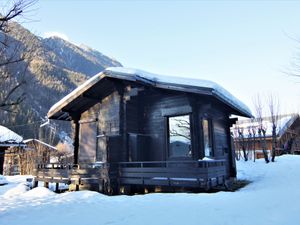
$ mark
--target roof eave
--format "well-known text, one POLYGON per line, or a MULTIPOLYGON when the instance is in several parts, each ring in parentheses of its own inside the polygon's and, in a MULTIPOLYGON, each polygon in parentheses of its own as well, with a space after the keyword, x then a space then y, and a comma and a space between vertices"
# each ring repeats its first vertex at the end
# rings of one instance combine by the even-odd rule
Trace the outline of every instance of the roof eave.
POLYGON ((100 73, 94 76, 85 82, 70 93, 50 108, 49 112, 47 113, 47 117, 50 119, 56 119, 60 116, 61 113, 66 113, 66 111, 64 109, 67 105, 73 101, 86 91, 93 86, 102 79, 106 76, 103 72, 100 73), (59 115, 55 115, 58 114, 60 114, 59 115))
POLYGON ((239 108, 223 97, 217 94, 217 92, 212 88, 211 88, 203 87, 205 88, 182 85, 175 84, 173 83, 159 82, 155 80, 151 80, 141 76, 137 75, 130 76, 126 73, 118 72, 106 70, 91 78, 62 99, 57 103, 51 107, 47 115, 49 119, 65 120, 69 120, 70 117, 65 107, 71 103, 81 95, 92 87, 101 80, 106 77, 123 80, 136 82, 155 87, 159 88, 172 90, 193 93, 205 95, 213 96, 222 102, 230 107, 234 112, 233 114, 237 113, 240 116, 249 117, 249 118, 253 117, 250 111, 239 108), (64 115, 68 114, 68 116, 64 115))

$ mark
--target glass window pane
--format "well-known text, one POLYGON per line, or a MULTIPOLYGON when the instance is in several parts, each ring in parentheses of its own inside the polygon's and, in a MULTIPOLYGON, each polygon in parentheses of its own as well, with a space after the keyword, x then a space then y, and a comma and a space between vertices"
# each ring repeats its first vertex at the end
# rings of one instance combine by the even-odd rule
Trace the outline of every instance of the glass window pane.
POLYGON ((169 157, 191 157, 191 140, 190 123, 190 119, 189 115, 185 115, 181 116, 169 117, 169 157))
POLYGON ((210 130, 211 128, 209 120, 205 119, 202 122, 203 132, 204 148, 204 154, 206 157, 213 156, 212 151, 212 145, 211 134, 211 130, 210 130))

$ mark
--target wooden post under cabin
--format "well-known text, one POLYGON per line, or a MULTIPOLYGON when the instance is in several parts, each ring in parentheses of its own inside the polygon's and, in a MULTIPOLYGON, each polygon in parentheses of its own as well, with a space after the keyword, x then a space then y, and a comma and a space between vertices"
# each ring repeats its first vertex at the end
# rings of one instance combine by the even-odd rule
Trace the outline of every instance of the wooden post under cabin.
POLYGON ((33 184, 33 188, 34 188, 38 187, 38 180, 34 179, 33 184))
POLYGON ((55 192, 59 192, 59 183, 56 183, 55 190, 55 192))
POLYGON ((0 147, 0 174, 3 174, 4 160, 5 156, 5 152, 6 148, 2 147, 0 147))

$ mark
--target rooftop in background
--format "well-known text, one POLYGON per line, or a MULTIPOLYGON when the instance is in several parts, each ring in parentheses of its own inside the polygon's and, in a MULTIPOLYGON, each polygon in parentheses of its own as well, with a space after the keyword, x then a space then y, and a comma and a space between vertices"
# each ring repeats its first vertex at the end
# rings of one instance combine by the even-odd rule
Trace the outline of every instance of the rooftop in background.
POLYGON ((32 149, 28 147, 28 144, 31 143, 35 143, 35 142, 40 144, 53 150, 58 150, 57 148, 40 140, 36 139, 28 139, 24 140, 24 142, 27 146, 26 150, 27 149, 32 149))
MULTIPOLYGON (((277 126, 276 131, 276 136, 281 137, 290 126, 298 119, 299 119, 299 114, 287 114, 285 115, 279 115, 278 118, 277 126)), ((248 129, 257 128, 258 128, 260 124, 259 119, 253 118, 251 119, 240 120, 234 125, 235 129, 239 128, 244 129, 244 132, 248 133, 248 129)), ((272 124, 271 117, 263 117, 262 120, 262 125, 266 130, 266 137, 268 137, 272 136, 272 124)), ((234 134, 234 136, 238 136, 238 134, 234 134)))
POLYGON ((23 137, 22 137, 9 129, 5 127, 0 125, 0 146, 12 146, 16 145, 23 144, 23 137))
POLYGON ((205 80, 188 78, 168 76, 155 74, 135 69, 120 67, 111 67, 96 75, 91 78, 81 85, 50 108, 48 115, 49 118, 57 118, 60 113, 62 112, 64 107, 79 97, 85 92, 91 89, 95 85, 99 82, 106 77, 111 78, 130 81, 137 82, 142 84, 146 84, 157 88, 173 90, 186 92, 213 96, 221 101, 233 109, 239 115, 248 117, 252 117, 252 114, 249 108, 243 103, 222 87, 214 82, 205 80))

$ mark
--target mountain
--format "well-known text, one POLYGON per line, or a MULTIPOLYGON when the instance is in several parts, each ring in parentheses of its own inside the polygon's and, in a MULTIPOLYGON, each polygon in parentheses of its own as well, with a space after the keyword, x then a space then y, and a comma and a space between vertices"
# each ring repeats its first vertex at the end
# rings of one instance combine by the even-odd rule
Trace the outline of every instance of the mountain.
MULTIPOLYGON (((40 138, 49 135, 39 127, 51 106, 79 85, 92 76, 108 67, 118 66, 122 66, 119 62, 91 48, 84 45, 78 46, 58 37, 42 38, 35 35, 17 23, 11 23, 11 30, 6 38, 10 46, 7 53, 19 48, 18 55, 27 54, 22 50, 26 49, 30 51, 30 56, 27 60, 28 68, 24 62, 8 66, 9 71, 17 80, 23 75, 27 83, 21 86, 21 91, 25 93, 25 99, 19 106, 15 107, 14 112, 0 111, 0 124, 8 127, 25 138, 40 138)), ((59 125, 59 129, 71 130, 67 126, 59 125)), ((2 34, 0 34, 0 42, 2 34)), ((9 85, 3 83, 1 85, 9 85)))

